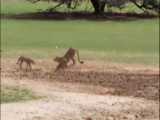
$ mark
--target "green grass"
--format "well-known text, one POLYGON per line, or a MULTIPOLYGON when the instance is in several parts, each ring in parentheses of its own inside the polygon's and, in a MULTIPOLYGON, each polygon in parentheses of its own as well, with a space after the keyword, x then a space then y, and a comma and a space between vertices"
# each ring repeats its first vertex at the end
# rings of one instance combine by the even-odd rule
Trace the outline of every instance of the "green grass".
POLYGON ((62 54, 65 48, 72 47, 80 49, 82 56, 86 59, 95 59, 98 55, 98 59, 108 60, 112 62, 137 63, 143 64, 158 65, 159 51, 159 24, 157 19, 152 20, 141 20, 124 22, 122 21, 116 22, 108 21, 104 22, 82 21, 40 21, 18 20, 1 20, 1 27, 2 49, 5 57, 16 57, 21 54, 29 55, 42 58, 47 57, 51 57, 57 54, 62 54), (58 46, 58 49, 55 47, 58 46), (60 50, 60 52, 57 51, 60 50))
POLYGON ((33 92, 27 89, 24 89, 16 87, 2 86, 1 91, 1 95, 0 100, 1 98, 1 103, 8 103, 12 102, 25 101, 34 99, 38 99, 41 97, 35 96, 33 92))

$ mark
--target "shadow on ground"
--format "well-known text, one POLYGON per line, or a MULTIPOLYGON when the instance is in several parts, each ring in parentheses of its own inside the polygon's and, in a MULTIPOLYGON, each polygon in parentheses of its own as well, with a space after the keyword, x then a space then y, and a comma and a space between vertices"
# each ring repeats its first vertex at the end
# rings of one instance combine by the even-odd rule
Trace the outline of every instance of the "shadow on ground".
POLYGON ((35 19, 42 20, 69 20, 67 19, 74 20, 79 20, 83 19, 88 20, 130 20, 141 19, 145 19, 158 18, 158 16, 156 15, 148 14, 128 13, 105 13, 101 15, 97 15, 93 13, 85 12, 69 12, 71 13, 63 12, 38 12, 34 13, 30 13, 16 14, 1 14, 1 18, 14 19, 26 19, 37 20, 35 19))

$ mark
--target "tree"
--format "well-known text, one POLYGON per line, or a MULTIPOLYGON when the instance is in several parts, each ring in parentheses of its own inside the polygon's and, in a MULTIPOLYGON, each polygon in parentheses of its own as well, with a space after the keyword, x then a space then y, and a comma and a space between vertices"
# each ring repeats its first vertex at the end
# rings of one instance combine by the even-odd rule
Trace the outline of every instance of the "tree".
POLYGON ((108 8, 111 7, 116 7, 120 9, 124 7, 127 2, 127 0, 91 0, 93 7, 94 5, 95 13, 96 13, 100 14, 104 12, 105 6, 105 4, 108 8))
POLYGON ((139 8, 145 11, 146 10, 152 10, 158 12, 159 12, 160 8, 160 0, 130 0, 130 2, 132 2, 134 4, 139 8))
POLYGON ((107 5, 107 7, 115 7, 120 9, 126 6, 125 5, 125 4, 130 2, 131 3, 132 3, 136 6, 144 11, 150 10, 154 11, 159 12, 160 8, 160 0, 91 0, 91 2, 95 10, 95 13, 103 13, 104 11, 105 5, 107 5))
POLYGON ((40 1, 51 2, 58 2, 58 4, 52 8, 47 9, 51 12, 56 8, 62 5, 62 4, 66 4, 67 6, 67 8, 75 9, 78 4, 79 4, 80 0, 26 0, 33 3, 36 3, 40 1))
MULTIPOLYGON (((93 8, 94 6, 94 13, 97 14, 102 14, 105 10, 105 6, 110 7, 115 7, 120 9, 124 7, 125 7, 126 3, 132 3, 139 8, 145 11, 148 10, 152 10, 158 12, 159 12, 160 6, 160 0, 90 0, 90 3, 91 1, 93 8)), ((62 5, 62 4, 66 4, 68 8, 73 9, 74 9, 84 1, 85 0, 27 0, 33 3, 35 3, 39 1, 57 2, 58 2, 58 4, 52 8, 48 9, 51 12, 56 8, 62 5)))

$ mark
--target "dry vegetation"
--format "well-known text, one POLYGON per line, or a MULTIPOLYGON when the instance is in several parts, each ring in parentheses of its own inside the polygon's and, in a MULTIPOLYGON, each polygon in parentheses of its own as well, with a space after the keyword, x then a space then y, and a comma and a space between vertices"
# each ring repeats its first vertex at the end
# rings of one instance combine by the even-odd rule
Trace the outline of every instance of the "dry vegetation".
POLYGON ((13 116, 17 120, 83 120, 87 120, 89 117, 93 120, 158 120, 159 118, 158 106, 159 94, 159 69, 140 65, 114 64, 97 61, 85 61, 85 64, 83 65, 72 66, 64 71, 60 71, 54 74, 54 70, 56 65, 53 61, 44 59, 38 60, 36 64, 33 68, 32 72, 19 71, 16 65, 16 59, 6 59, 2 61, 2 85, 9 85, 13 86, 18 85, 23 88, 23 87, 28 88, 39 94, 47 97, 40 100, 36 100, 23 103, 2 104, 2 120, 13 120, 13 116))

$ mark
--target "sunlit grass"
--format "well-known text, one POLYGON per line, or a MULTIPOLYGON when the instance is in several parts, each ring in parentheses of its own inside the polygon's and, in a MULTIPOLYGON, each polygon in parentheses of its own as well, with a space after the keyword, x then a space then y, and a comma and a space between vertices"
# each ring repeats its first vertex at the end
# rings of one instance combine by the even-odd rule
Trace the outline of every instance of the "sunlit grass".
POLYGON ((6 86, 2 86, 1 91, 1 95, 0 100, 1 98, 1 103, 8 103, 13 102, 24 101, 36 99, 37 99, 41 98, 35 95, 34 94, 31 90, 19 88, 18 86, 16 87, 6 86))
POLYGON ((2 34, 2 50, 5 52, 1 52, 7 57, 13 57, 18 55, 23 54, 29 55, 41 58, 46 57, 51 57, 60 53, 63 53, 67 48, 71 47, 78 48, 81 52, 82 56, 85 56, 86 59, 94 59, 96 55, 100 59, 109 60, 115 62, 141 63, 158 65, 159 49, 159 35, 158 20, 142 20, 123 22, 114 22, 110 21, 104 22, 82 21, 39 21, 17 20, 19 21, 13 20, 2 20, 1 32, 2 34), (55 48, 58 47, 58 50, 55 48))

